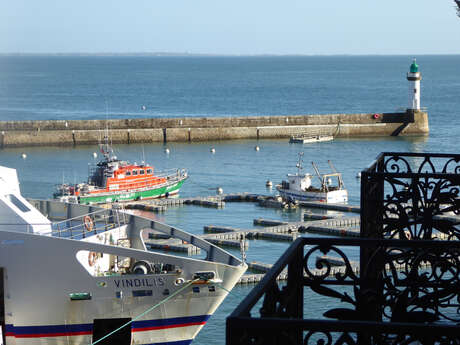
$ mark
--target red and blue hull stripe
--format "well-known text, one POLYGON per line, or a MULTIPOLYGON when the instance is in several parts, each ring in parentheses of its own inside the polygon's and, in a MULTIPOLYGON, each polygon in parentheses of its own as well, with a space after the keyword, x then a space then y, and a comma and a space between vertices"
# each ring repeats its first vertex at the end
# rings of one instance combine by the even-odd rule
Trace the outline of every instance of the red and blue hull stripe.
MULTIPOLYGON (((93 323, 87 323, 85 324, 49 325, 45 326, 15 326, 11 324, 7 324, 5 327, 5 335, 20 338, 32 338, 51 337, 68 336, 91 335, 93 330, 93 323)), ((210 315, 200 315, 202 316, 183 317, 163 319, 132 321, 131 326, 132 332, 140 332, 192 326, 200 326, 205 324, 210 317, 210 315)), ((154 343, 157 344, 180 345, 189 344, 191 340, 184 341, 163 343, 154 343)))

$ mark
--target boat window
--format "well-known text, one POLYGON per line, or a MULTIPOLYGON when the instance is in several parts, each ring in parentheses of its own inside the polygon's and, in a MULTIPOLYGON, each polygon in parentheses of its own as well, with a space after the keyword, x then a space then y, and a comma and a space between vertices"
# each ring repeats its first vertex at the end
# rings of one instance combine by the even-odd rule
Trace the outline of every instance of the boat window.
POLYGON ((194 293, 199 293, 200 292, 200 288, 198 287, 193 287, 192 289, 194 293))
POLYGON ((30 208, 26 205, 19 199, 14 195, 12 194, 8 194, 4 196, 19 209, 23 212, 29 212, 30 210, 30 208))
POLYGON ((144 175, 144 170, 139 170, 139 174, 141 175, 144 175))
POLYGON ((152 174, 152 172, 153 174, 152 169, 147 169, 147 174, 152 174))
POLYGON ((126 176, 131 176, 131 171, 126 171, 126 175, 125 173, 126 176))
POLYGON ((134 290, 132 291, 133 297, 139 297, 152 296, 152 290, 134 290))
POLYGON ((132 175, 138 175, 138 171, 137 170, 133 170, 132 173, 132 175))

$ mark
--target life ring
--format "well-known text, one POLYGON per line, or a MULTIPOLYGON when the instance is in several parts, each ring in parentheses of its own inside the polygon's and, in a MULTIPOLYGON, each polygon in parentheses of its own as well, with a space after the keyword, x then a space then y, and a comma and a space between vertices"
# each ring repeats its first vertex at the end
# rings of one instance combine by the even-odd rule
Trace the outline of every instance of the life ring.
POLYGON ((380 118, 380 114, 376 113, 374 114, 373 115, 374 120, 375 119, 379 119, 380 118))
POLYGON ((90 216, 86 216, 83 218, 84 224, 84 225, 87 231, 89 231, 93 230, 94 224, 94 223, 91 217, 90 216))
POLYGON ((88 262, 89 266, 91 266, 92 267, 95 263, 98 257, 97 253, 95 252, 89 252, 88 258, 88 262))
POLYGON ((186 281, 182 278, 178 278, 175 280, 175 285, 178 286, 176 285, 181 285, 186 281))

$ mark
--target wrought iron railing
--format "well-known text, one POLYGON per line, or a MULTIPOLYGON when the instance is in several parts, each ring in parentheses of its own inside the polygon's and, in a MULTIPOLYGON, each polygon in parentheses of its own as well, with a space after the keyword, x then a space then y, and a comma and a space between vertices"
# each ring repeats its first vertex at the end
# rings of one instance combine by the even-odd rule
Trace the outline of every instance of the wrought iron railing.
POLYGON ((320 238, 298 238, 227 320, 227 345, 240 344, 460 344, 460 246, 457 214, 460 206, 458 202, 460 155, 396 153, 383 153, 362 173, 361 200, 361 239, 320 238), (288 270, 288 283, 280 283, 275 279, 287 266, 288 270), (342 267, 334 267, 331 262, 343 261, 342 267), (449 240, 440 240, 442 233, 449 240), (359 266, 352 261, 359 257, 359 266))
POLYGON ((388 153, 381 153, 369 167, 361 173, 361 237, 435 239, 441 234, 445 234, 451 239, 460 240, 460 230, 456 228, 455 223, 445 217, 449 215, 458 215, 460 211, 460 155, 446 154, 388 153))

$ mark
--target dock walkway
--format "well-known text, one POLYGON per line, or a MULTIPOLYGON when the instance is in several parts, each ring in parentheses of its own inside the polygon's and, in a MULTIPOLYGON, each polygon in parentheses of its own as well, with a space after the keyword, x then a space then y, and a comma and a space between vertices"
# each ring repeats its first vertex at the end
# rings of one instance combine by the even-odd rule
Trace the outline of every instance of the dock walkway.
POLYGON ((294 206, 298 206, 306 208, 314 208, 347 212, 360 213, 360 207, 355 205, 335 204, 328 204, 323 202, 307 201, 300 201, 295 204, 290 204, 282 201, 280 197, 275 196, 250 193, 235 193, 229 194, 183 198, 167 198, 143 200, 134 201, 126 203, 124 207, 127 209, 135 209, 156 212, 166 211, 168 207, 177 207, 185 205, 193 205, 220 209, 225 207, 225 202, 256 202, 263 206, 268 207, 285 208, 294 206))

